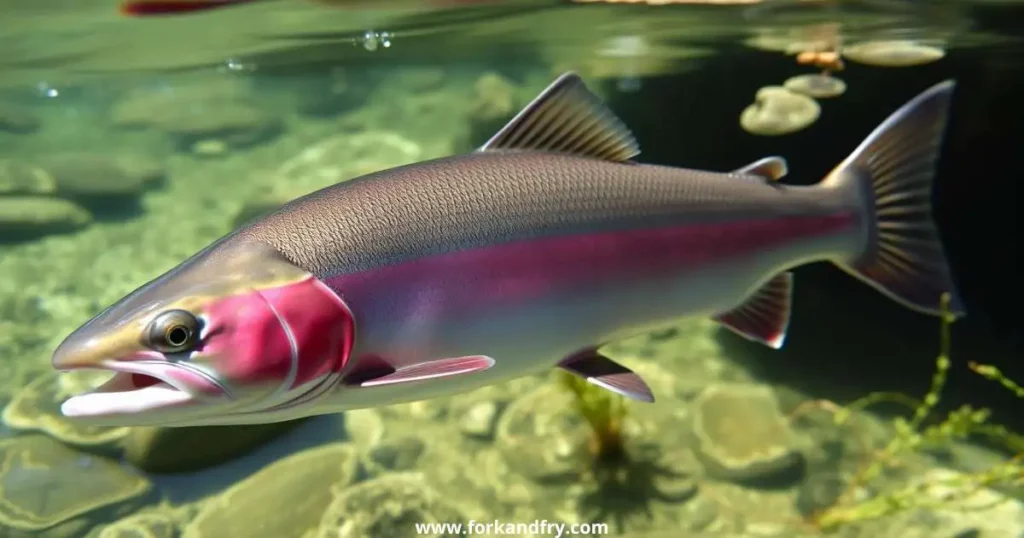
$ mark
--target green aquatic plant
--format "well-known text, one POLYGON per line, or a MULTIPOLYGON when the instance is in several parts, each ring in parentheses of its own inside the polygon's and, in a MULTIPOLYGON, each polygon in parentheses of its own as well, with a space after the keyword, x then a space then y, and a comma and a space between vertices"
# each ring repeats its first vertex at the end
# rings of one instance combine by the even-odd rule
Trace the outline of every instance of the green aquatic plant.
MULTIPOLYGON (((649 436, 650 431, 629 415, 629 400, 625 397, 590 383, 581 377, 562 371, 556 371, 557 387, 566 393, 574 418, 582 418, 588 435, 585 443, 580 442, 572 453, 574 477, 573 481, 581 488, 575 502, 578 513, 584 520, 608 522, 614 533, 625 533, 633 522, 653 519, 652 506, 656 503, 678 503, 692 496, 696 490, 696 481, 685 459, 676 458, 670 447, 649 436)), ((585 427, 574 421, 573 432, 581 430, 585 427)))
POLYGON ((596 461, 603 462, 622 461, 626 456, 623 427, 627 414, 626 398, 591 384, 581 377, 559 370, 559 384, 574 395, 574 407, 587 423, 591 433, 589 448, 596 461))
MULTIPOLYGON (((991 410, 965 405, 950 412, 940 421, 926 426, 939 401, 951 367, 950 350, 950 327, 956 318, 949 310, 949 294, 943 294, 941 304, 940 349, 930 387, 924 397, 918 400, 904 394, 883 392, 869 394, 845 407, 835 409, 834 423, 841 427, 868 407, 883 401, 893 402, 909 406, 913 411, 909 419, 900 417, 893 420, 894 435, 884 447, 854 476, 846 490, 833 505, 812 516, 812 524, 823 531, 833 530, 846 524, 879 518, 908 510, 922 508, 955 508, 958 501, 963 501, 983 488, 1002 485, 1024 485, 1024 436, 1009 430, 1004 426, 990 423, 991 410), (878 477, 885 469, 896 464, 900 457, 917 450, 946 446, 974 435, 982 435, 1010 449, 1015 455, 1007 460, 975 473, 958 474, 951 478, 928 480, 906 485, 862 499, 854 499, 855 493, 878 477), (938 496, 931 493, 941 488, 945 494, 938 496)), ((1006 377, 995 367, 971 362, 969 366, 975 372, 999 383, 1024 399, 1024 388, 1006 377)))

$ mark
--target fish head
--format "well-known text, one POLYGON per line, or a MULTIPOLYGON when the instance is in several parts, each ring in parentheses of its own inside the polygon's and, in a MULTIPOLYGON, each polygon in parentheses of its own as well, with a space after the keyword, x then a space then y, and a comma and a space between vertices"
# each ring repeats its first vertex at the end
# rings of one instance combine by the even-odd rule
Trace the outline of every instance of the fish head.
POLYGON ((52 361, 57 370, 98 369, 114 373, 112 378, 95 389, 66 400, 61 407, 63 415, 98 425, 134 426, 141 425, 176 426, 270 422, 280 420, 281 411, 337 381, 352 349, 354 326, 351 312, 341 298, 313 275, 286 260, 278 251, 261 243, 238 241, 213 245, 112 305, 69 335, 55 350, 52 361))

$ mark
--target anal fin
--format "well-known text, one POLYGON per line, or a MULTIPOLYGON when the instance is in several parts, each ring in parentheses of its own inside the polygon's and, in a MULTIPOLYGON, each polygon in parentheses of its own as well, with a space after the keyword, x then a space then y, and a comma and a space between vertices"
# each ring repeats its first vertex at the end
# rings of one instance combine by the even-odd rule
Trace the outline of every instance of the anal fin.
POLYGON ((789 324, 791 308, 793 283, 793 274, 787 271, 776 275, 757 290, 742 305, 712 318, 735 333, 750 340, 762 343, 778 350, 783 346, 789 324))
POLYGON ((585 379, 590 383, 632 399, 647 402, 654 402, 654 397, 652 391, 643 379, 636 373, 599 353, 596 347, 590 347, 573 354, 559 362, 558 367, 585 379))
POLYGON ((381 361, 372 362, 345 378, 345 384, 356 385, 363 388, 411 382, 454 376, 487 370, 495 364, 494 359, 486 356, 467 356, 463 357, 449 358, 424 362, 398 368, 393 368, 381 361))

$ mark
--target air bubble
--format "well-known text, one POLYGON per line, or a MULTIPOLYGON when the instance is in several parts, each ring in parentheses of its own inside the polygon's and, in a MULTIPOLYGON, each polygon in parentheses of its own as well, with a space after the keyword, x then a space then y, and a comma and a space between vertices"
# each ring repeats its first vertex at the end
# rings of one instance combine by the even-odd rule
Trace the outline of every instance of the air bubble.
POLYGON ((391 33, 386 32, 366 31, 361 37, 357 39, 357 42, 361 44, 364 49, 371 52, 375 51, 382 47, 385 48, 390 48, 392 43, 391 41, 392 37, 391 33))
POLYGON ((59 90, 51 85, 44 81, 37 82, 36 88, 38 92, 42 97, 49 98, 57 98, 60 94, 59 90))
POLYGON ((245 61, 229 57, 219 69, 220 72, 252 72, 256 70, 256 64, 245 62, 245 61))

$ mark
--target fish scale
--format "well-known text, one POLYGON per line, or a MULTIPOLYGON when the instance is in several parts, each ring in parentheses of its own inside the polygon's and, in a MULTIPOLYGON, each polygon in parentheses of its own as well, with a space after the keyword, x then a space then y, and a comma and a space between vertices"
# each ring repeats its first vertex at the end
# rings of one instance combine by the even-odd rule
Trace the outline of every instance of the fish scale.
POLYGON ((298 265, 322 277, 383 266, 429 254, 436 254, 500 242, 607 229, 740 218, 754 218, 785 214, 824 215, 851 204, 822 189, 778 186, 760 177, 732 175, 655 166, 640 166, 565 155, 523 152, 481 153, 465 157, 447 158, 334 186, 298 201, 238 232, 238 239, 270 243, 298 265))

